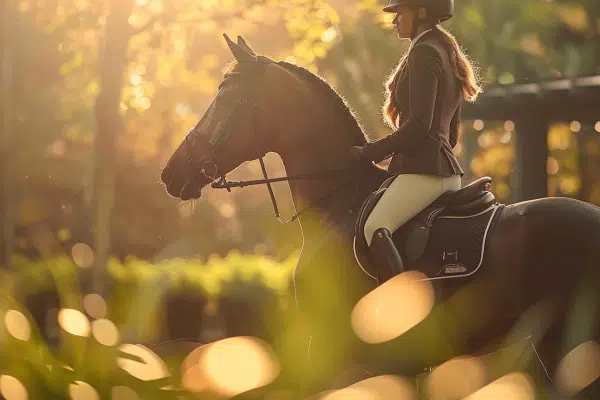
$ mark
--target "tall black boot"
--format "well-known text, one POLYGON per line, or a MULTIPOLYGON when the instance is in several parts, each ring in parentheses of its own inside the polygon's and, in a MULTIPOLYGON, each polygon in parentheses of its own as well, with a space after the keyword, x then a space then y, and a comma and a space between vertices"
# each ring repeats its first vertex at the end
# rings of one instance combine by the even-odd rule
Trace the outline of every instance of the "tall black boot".
POLYGON ((401 256, 395 246, 390 231, 386 228, 378 228, 373 234, 370 250, 375 267, 378 272, 380 284, 405 271, 404 265, 401 256))

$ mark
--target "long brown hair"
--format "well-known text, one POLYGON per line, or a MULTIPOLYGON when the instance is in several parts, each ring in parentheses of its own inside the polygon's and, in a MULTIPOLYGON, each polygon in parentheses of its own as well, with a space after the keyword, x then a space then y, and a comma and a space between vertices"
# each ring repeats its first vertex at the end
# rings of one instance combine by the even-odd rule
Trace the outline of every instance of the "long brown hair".
MULTIPOLYGON (((479 94, 483 91, 477 69, 473 66, 470 59, 462 49, 453 35, 441 26, 436 24, 433 29, 436 29, 440 31, 447 47, 450 51, 450 61, 453 72, 455 76, 461 83, 461 90, 464 100, 470 102, 474 102, 479 94)), ((399 128, 401 122, 402 116, 394 95, 398 82, 406 77, 408 58, 410 51, 407 51, 400 60, 397 66, 388 78, 385 84, 386 88, 386 98, 383 108, 383 114, 387 123, 395 129, 399 128)))

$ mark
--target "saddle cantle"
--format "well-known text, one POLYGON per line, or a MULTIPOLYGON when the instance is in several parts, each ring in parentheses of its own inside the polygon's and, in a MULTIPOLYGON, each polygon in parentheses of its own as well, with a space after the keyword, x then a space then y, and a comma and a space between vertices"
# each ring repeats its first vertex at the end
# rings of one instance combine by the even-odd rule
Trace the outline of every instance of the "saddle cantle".
MULTIPOLYGON (((407 269, 416 269, 426 273, 429 278, 454 277, 469 275, 479 268, 482 263, 485 239, 499 208, 504 207, 497 203, 494 194, 490 191, 491 177, 483 177, 455 191, 446 192, 395 232, 393 232, 393 239, 405 262, 407 269)), ((376 278, 377 272, 370 259, 369 249, 364 236, 364 225, 370 213, 395 177, 390 177, 380 187, 365 200, 358 215, 355 230, 355 255, 362 269, 371 277, 376 278)))

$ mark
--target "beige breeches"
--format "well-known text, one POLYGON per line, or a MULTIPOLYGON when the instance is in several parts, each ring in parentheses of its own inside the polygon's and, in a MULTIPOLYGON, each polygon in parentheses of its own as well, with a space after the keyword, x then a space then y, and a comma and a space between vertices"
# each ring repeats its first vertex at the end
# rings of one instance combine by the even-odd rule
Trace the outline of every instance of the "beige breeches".
POLYGON ((417 174, 403 174, 397 176, 386 190, 367 219, 364 228, 364 232, 367 243, 370 247, 373 234, 378 228, 386 228, 392 233, 403 225, 437 199, 442 193, 452 190, 457 190, 461 188, 461 175, 446 177, 417 174))

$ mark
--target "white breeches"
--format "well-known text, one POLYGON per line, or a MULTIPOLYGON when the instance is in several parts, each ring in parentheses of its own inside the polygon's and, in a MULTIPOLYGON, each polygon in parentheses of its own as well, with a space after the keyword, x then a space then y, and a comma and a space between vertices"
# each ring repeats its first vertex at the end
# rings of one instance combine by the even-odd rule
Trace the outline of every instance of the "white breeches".
POLYGON ((364 232, 367 243, 370 247, 373 234, 378 228, 386 228, 392 233, 403 225, 433 202, 443 193, 452 190, 457 190, 461 188, 461 175, 446 177, 418 174, 403 174, 397 176, 385 191, 365 222, 364 232))

